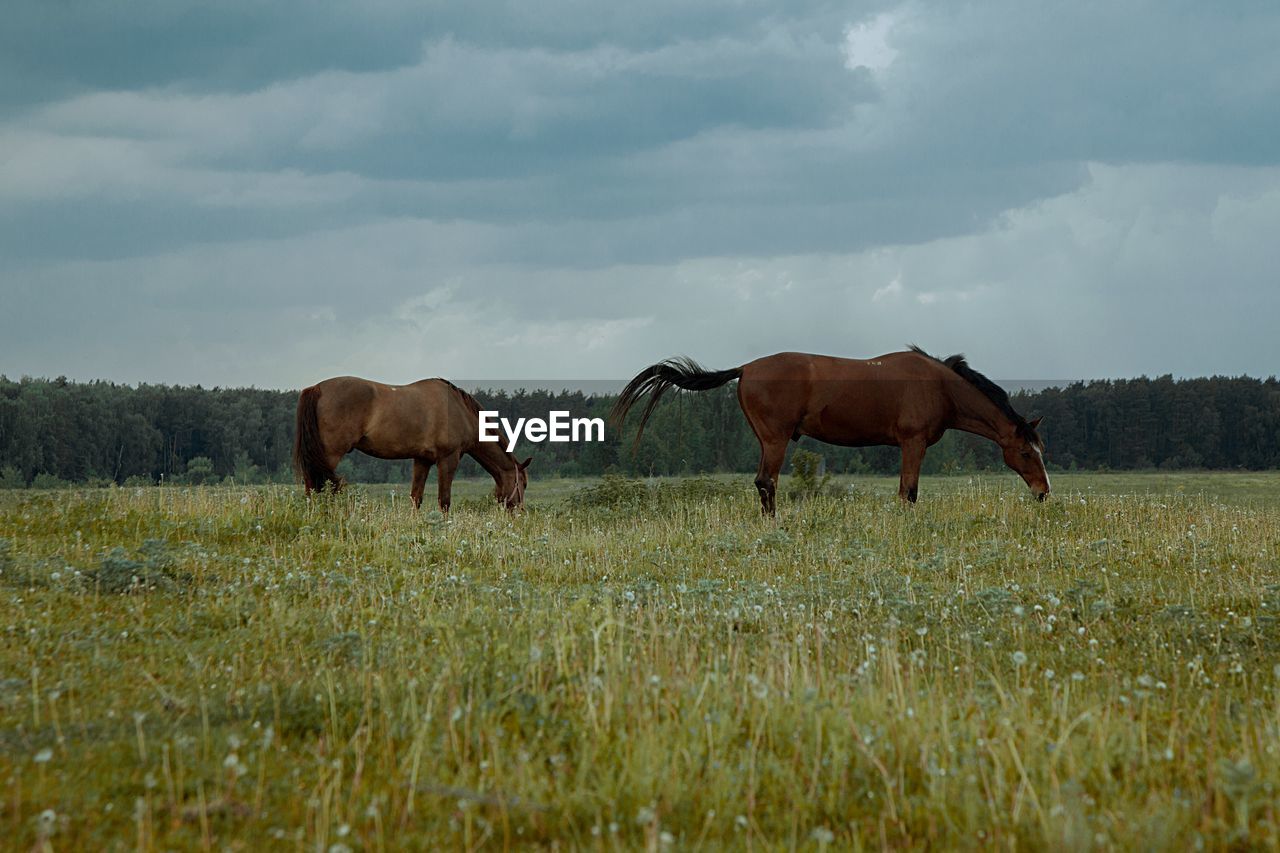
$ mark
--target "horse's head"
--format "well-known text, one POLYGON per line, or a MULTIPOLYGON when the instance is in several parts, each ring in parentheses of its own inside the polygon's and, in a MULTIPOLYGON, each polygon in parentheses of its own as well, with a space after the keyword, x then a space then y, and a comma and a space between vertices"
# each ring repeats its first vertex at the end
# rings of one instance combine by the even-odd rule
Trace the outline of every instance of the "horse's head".
POLYGON ((1025 428, 1015 429, 1012 435, 1001 443, 1005 463, 1013 470, 1020 475, 1040 501, 1045 501, 1050 490, 1050 485, 1043 459, 1044 443, 1036 431, 1043 418, 1035 418, 1025 424, 1025 428))
POLYGON ((513 511, 522 507, 528 480, 527 469, 532 460, 532 456, 521 462, 517 462, 513 470, 504 471, 495 488, 495 497, 508 511, 513 511))

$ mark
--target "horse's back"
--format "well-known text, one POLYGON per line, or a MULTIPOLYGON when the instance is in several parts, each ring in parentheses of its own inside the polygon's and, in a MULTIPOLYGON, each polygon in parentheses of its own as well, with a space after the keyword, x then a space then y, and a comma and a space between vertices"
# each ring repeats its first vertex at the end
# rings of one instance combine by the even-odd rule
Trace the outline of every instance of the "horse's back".
POLYGON ((342 401, 348 404, 363 401, 371 401, 376 394, 376 390, 380 383, 354 376, 339 376, 323 380, 312 387, 319 391, 321 400, 327 398, 333 401, 342 401))
POLYGON ((947 402, 939 381, 944 378, 935 361, 911 352, 895 352, 861 360, 798 352, 786 352, 760 358, 743 366, 738 395, 744 411, 756 431, 793 436, 804 434, 825 441, 843 445, 896 444, 902 434, 928 428, 930 423, 944 416, 947 402))
POLYGON ((743 365, 742 379, 749 381, 808 381, 812 382, 887 379, 921 379, 938 378, 943 372, 935 361, 912 351, 889 353, 865 359, 857 359, 801 352, 783 352, 765 356, 743 365))

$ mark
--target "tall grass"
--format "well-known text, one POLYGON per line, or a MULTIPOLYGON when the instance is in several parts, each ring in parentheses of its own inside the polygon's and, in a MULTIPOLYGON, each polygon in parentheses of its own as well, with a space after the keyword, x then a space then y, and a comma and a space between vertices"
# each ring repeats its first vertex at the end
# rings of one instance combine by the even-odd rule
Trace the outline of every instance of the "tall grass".
POLYGON ((865 490, 783 504, 780 524, 762 521, 752 487, 730 491, 707 484, 643 494, 619 485, 510 516, 477 500, 457 506, 451 517, 409 510, 406 498, 357 491, 307 502, 290 489, 136 489, 6 495, 0 505, 0 826, 19 849, 294 847, 302 849, 493 848, 531 844, 648 849, 937 847, 1276 847, 1280 764, 1280 510, 1275 503, 1226 504, 1203 496, 1062 494, 1043 506, 1002 484, 964 483, 909 508, 865 490))

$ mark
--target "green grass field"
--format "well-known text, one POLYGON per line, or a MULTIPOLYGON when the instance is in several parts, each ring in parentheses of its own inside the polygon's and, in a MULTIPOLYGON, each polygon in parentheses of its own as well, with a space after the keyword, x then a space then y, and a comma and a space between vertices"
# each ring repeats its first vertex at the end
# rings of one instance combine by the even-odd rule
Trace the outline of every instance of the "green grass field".
POLYGON ((162 488, 0 493, 0 845, 17 849, 494 849, 532 845, 613 849, 1088 848, 1276 848, 1280 842, 1280 473, 1160 475, 1058 475, 1051 501, 1038 505, 1010 475, 924 479, 917 507, 899 506, 888 478, 845 480, 838 496, 780 501, 780 522, 763 521, 748 476, 639 485, 533 480, 528 510, 512 518, 484 501, 491 483, 460 483, 451 518, 409 510, 405 486, 367 487, 310 501, 288 488, 162 488))

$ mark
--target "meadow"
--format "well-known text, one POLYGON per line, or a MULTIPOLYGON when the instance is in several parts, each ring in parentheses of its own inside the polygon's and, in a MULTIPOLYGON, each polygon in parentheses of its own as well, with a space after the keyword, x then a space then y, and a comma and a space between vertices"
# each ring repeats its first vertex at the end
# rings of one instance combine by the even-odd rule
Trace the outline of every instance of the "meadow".
POLYGON ((900 505, 887 478, 845 479, 819 497, 781 498, 778 522, 761 519, 750 477, 531 482, 527 510, 511 517, 486 500, 492 483, 461 483, 451 516, 409 509, 406 486, 359 487, 307 501, 292 487, 164 487, 0 493, 0 845, 19 849, 464 850, 535 846, 564 849, 1275 848, 1280 845, 1280 474, 1057 475, 1052 500, 1038 505, 1010 474, 924 479, 916 507, 900 505))

